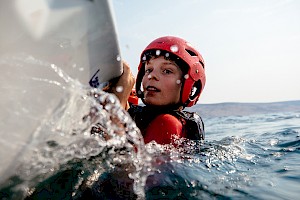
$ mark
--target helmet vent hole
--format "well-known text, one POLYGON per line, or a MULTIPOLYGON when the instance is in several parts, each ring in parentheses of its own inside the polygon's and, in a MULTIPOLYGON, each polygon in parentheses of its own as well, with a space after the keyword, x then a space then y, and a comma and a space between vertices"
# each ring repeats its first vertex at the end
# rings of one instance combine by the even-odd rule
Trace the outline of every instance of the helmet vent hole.
POLYGON ((190 50, 186 49, 185 49, 187 52, 188 53, 192 56, 196 56, 198 55, 194 52, 190 50))
POLYGON ((197 88, 195 87, 193 87, 191 91, 191 95, 192 97, 196 94, 197 88))
POLYGON ((190 96, 189 98, 190 100, 194 100, 200 93, 201 89, 201 83, 202 82, 198 81, 196 82, 195 82, 191 90, 190 96))

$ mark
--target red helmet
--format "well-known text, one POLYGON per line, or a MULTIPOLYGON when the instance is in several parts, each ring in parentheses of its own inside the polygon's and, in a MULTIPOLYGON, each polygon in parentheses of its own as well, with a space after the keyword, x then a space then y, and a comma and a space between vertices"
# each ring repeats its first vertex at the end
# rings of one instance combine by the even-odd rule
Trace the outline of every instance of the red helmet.
MULTIPOLYGON (((141 84, 143 77, 145 73, 145 57, 144 57, 147 52, 159 50, 163 52, 166 52, 179 58, 179 60, 184 61, 185 65, 188 67, 186 76, 184 74, 184 79, 181 91, 181 103, 184 107, 188 107, 193 106, 197 102, 200 95, 204 87, 206 81, 204 65, 204 61, 202 57, 199 52, 186 41, 180 38, 172 36, 165 36, 167 37, 162 37, 155 40, 150 43, 141 54, 140 63, 138 69, 138 73, 136 83, 136 89, 138 97, 143 98, 143 94, 141 90, 141 84)), ((183 67, 179 65, 179 67, 183 67)))

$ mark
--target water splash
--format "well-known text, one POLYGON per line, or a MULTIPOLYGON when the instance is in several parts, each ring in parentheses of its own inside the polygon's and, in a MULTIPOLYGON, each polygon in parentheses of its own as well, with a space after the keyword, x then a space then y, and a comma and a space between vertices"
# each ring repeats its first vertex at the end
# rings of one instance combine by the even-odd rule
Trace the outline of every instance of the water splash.
MULTIPOLYGON (((147 154, 142 137, 138 129, 127 112, 123 110, 117 98, 113 95, 103 92, 102 90, 89 88, 81 84, 70 77, 61 69, 56 65, 40 61, 30 56, 25 59, 17 59, 21 66, 23 61, 24 62, 49 68, 53 70, 60 79, 57 81, 37 77, 33 77, 33 81, 38 81, 46 82, 51 87, 60 87, 64 92, 63 97, 48 119, 42 123, 24 152, 15 163, 18 166, 13 175, 0 186, 6 191, 13 191, 12 198, 16 195, 20 198, 30 195, 38 195, 39 183, 48 181, 57 174, 62 173, 67 170, 74 169, 74 163, 82 167, 75 167, 77 171, 81 171, 78 175, 78 179, 74 184, 78 187, 83 184, 87 186, 87 178, 91 182, 90 186, 96 183, 90 179, 104 172, 122 171, 124 176, 133 180, 133 191, 137 197, 141 198, 145 197, 144 190, 145 181, 148 173, 145 169, 151 159, 147 154)), ((73 187, 73 195, 76 196, 78 192, 73 187)))

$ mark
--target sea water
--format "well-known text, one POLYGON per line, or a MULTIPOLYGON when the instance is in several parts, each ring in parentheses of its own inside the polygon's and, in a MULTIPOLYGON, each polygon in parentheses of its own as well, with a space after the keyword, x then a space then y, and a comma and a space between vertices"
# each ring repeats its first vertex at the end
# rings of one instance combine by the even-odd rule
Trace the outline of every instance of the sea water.
MULTIPOLYGON (((235 116, 204 118, 206 137, 205 142, 174 138, 176 145, 160 145, 153 142, 145 145, 138 129, 128 114, 123 110, 115 97, 102 91, 86 87, 77 83, 56 65, 42 63, 56 72, 62 78, 64 97, 48 119, 43 122, 32 141, 27 146, 24 151, 24 155, 20 156, 14 163, 17 167, 0 185, 0 199, 298 199, 300 180, 300 113, 296 112, 243 116, 235 116)), ((53 82, 49 81, 49 87, 58 87, 53 82)))

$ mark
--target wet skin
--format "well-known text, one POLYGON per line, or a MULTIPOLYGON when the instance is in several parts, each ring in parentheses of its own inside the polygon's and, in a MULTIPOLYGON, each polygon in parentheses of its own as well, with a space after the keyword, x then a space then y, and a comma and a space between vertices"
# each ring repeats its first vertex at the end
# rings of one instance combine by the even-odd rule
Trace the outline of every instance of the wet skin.
POLYGON ((149 105, 162 106, 167 105, 171 105, 179 103, 180 99, 181 81, 182 76, 182 72, 178 66, 176 65, 174 61, 167 60, 162 56, 150 59, 145 65, 145 74, 142 80, 142 84, 144 92, 144 102, 149 105))

